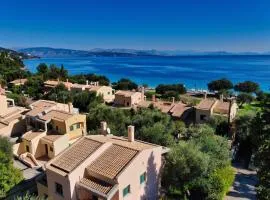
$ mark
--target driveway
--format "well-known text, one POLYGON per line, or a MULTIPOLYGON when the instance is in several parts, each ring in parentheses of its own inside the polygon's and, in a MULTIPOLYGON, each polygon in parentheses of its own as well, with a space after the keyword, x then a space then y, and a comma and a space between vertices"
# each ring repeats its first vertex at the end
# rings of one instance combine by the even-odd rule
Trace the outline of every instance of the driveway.
POLYGON ((242 168, 240 164, 235 164, 234 167, 236 171, 236 173, 234 183, 229 192, 225 198, 225 200, 256 200, 256 193, 255 186, 257 182, 256 171, 250 170, 249 170, 242 168))

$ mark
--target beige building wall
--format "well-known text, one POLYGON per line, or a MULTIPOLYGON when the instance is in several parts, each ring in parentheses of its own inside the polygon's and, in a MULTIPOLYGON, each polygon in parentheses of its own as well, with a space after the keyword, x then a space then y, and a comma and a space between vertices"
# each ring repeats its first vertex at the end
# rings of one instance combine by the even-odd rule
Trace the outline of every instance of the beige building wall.
POLYGON ((69 146, 69 139, 67 135, 63 135, 63 136, 56 140, 53 144, 53 150, 54 148, 53 157, 54 157, 60 153, 64 150, 69 146))
POLYGON ((131 97, 131 105, 133 105, 137 104, 143 100, 142 95, 142 93, 138 92, 134 93, 131 97))
POLYGON ((20 136, 21 135, 26 132, 25 120, 15 119, 6 126, 0 129, 0 135, 6 137, 20 136))
MULTIPOLYGON (((46 173, 47 175, 48 188, 49 198, 55 200, 77 200, 76 191, 76 187, 75 189, 76 183, 81 180, 80 179, 84 177, 85 172, 85 168, 93 161, 104 151, 107 149, 110 144, 109 143, 105 143, 89 157, 85 160, 76 168, 69 174, 66 176, 61 176, 49 168, 51 167, 47 167, 46 173), (63 196, 58 195, 55 191, 55 184, 56 182, 62 185, 63 189, 63 196)), ((49 162, 48 162, 46 166, 49 166, 52 161, 53 163, 53 159, 49 162)))
POLYGON ((48 197, 48 187, 47 187, 44 185, 38 182, 35 183, 37 183, 37 187, 39 198, 41 198, 41 199, 45 197, 47 195, 48 197))
POLYGON ((125 106, 131 106, 131 97, 126 97, 122 95, 115 94, 115 96, 114 103, 118 105, 125 106))
POLYGON ((7 112, 8 108, 8 104, 7 99, 5 95, 1 95, 0 93, 0 115, 3 115, 7 112))
POLYGON ((87 131, 86 130, 86 115, 83 115, 79 114, 77 115, 73 115, 75 116, 71 117, 67 120, 66 121, 65 125, 66 133, 69 137, 70 140, 77 138, 81 136, 86 135, 87 131), (73 131, 71 127, 71 125, 73 127, 73 131))
POLYGON ((211 115, 211 110, 205 110, 196 108, 196 123, 203 123, 210 119, 211 115))
POLYGON ((24 145, 24 151, 27 152, 27 145, 29 148, 29 153, 30 153, 36 158, 40 157, 46 154, 45 148, 43 144, 40 141, 41 138, 45 136, 46 136, 46 132, 41 132, 40 135, 39 135, 30 141, 29 141, 25 139, 22 140, 24 141, 22 141, 24 145))
POLYGON ((129 107, 137 104, 143 100, 142 97, 142 93, 138 92, 136 92, 130 96, 126 96, 117 94, 115 94, 115 98, 114 102, 115 104, 127 107, 129 107))
POLYGON ((97 90, 97 95, 102 95, 105 102, 109 102, 107 103, 114 101, 115 96, 114 93, 114 89, 112 89, 112 87, 107 86, 103 86, 97 90))
POLYGON ((134 159, 118 177, 117 179, 119 183, 119 200, 123 200, 123 199, 127 200, 142 199, 158 199, 158 190, 160 182, 160 177, 159 177, 162 164, 162 147, 158 147, 153 149, 145 150, 138 154, 134 159), (131 192, 123 198, 123 191, 126 186, 130 185, 131 192), (140 185, 140 176, 144 173, 146 173, 146 182, 140 185))

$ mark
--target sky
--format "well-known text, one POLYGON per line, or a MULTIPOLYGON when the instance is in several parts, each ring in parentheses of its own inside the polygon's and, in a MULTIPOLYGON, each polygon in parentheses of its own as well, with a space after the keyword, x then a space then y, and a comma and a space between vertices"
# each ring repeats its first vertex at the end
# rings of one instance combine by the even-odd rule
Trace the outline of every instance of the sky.
POLYGON ((257 52, 270 51, 270 0, 264 0, 144 0, 41 0, 7 0, 0 3, 0 46, 10 48, 39 47, 49 47, 79 49, 106 48, 156 49, 161 50, 172 50, 221 51, 244 52, 248 51, 257 52))

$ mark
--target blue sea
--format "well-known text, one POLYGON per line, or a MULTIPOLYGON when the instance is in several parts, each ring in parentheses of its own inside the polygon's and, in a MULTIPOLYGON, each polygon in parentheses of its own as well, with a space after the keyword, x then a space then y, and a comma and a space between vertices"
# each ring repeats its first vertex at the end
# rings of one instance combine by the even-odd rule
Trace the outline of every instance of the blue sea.
POLYGON ((162 83, 166 84, 171 83, 183 83, 187 88, 202 89, 206 89, 209 81, 222 78, 228 78, 234 83, 247 80, 255 81, 260 84, 261 88, 265 91, 269 91, 270 87, 270 56, 187 56, 167 57, 145 56, 138 56, 136 57, 89 57, 47 58, 24 60, 24 63, 31 72, 35 72, 38 64, 43 63, 60 65, 63 64, 70 74, 93 73, 107 76, 112 82, 119 80, 121 78, 129 78, 139 84, 147 84, 152 87, 162 83))

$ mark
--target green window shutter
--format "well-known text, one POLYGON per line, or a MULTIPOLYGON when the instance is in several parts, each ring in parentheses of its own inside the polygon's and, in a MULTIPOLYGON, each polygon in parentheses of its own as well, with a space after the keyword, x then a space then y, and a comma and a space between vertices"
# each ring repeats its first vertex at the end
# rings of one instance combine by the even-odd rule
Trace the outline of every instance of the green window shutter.
POLYGON ((123 189, 123 197, 124 197, 128 194, 130 193, 130 185, 129 185, 123 189))
POLYGON ((146 180, 146 173, 145 171, 142 175, 141 173, 140 180, 140 184, 144 183, 146 180))

